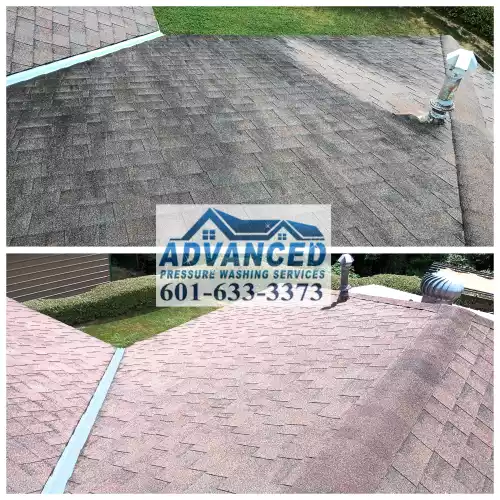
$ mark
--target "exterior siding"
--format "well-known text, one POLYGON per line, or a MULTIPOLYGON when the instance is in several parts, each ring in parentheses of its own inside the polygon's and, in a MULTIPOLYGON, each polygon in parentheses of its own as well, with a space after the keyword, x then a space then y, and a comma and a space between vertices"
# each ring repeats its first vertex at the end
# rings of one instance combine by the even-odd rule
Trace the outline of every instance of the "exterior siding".
POLYGON ((110 281, 109 262, 109 254, 7 254, 7 296, 21 302, 38 298, 56 298, 74 295, 87 291, 99 284, 110 281))

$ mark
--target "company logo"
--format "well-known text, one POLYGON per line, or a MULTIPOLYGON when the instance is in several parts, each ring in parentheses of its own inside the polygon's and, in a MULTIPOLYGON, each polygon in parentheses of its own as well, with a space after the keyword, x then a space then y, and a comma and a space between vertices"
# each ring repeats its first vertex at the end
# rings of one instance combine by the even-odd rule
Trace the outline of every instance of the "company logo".
POLYGON ((297 240, 323 240, 324 237, 321 231, 315 226, 308 224, 300 223, 293 221, 278 219, 255 219, 243 220, 220 210, 210 208, 205 213, 180 240, 189 240, 196 236, 201 230, 203 239, 215 239, 215 228, 210 234, 202 232, 207 230, 203 228, 207 225, 214 226, 229 240, 234 241, 245 241, 249 240, 266 241, 271 241, 276 235, 279 241, 285 239, 289 236, 297 240))
POLYGON ((263 258, 270 266, 280 266, 287 260, 288 265, 295 266, 306 265, 319 265, 325 260, 326 252, 323 233, 315 225, 280 219, 253 219, 243 220, 220 210, 209 208, 181 238, 172 238, 167 245, 159 266, 170 264, 179 266, 179 255, 182 256, 182 266, 198 265, 204 256, 204 264, 208 266, 221 265, 249 266, 251 262, 256 265, 262 265, 263 258), (177 241, 186 242, 179 247, 177 241))
MULTIPOLYGON (((164 241, 164 250, 157 260, 157 304, 162 306, 169 305, 206 305, 210 303, 250 301, 257 297, 269 302, 278 299, 280 303, 291 301, 292 291, 299 286, 304 293, 304 301, 309 295, 303 290, 320 290, 325 284, 329 284, 329 257, 326 252, 330 227, 330 207, 323 205, 304 206, 270 205, 266 206, 258 205, 218 206, 205 208, 193 221, 192 215, 200 206, 162 206, 157 213, 157 241, 164 241), (178 234, 169 234, 162 225, 166 220, 175 227, 182 220, 185 224, 184 230, 174 229, 178 234), (269 213, 272 217, 241 216, 242 211, 247 214, 254 212, 269 213), (288 290, 285 297, 280 296, 280 290, 288 290), (268 296, 269 289, 274 290, 273 299, 268 296), (178 212, 175 217, 169 207, 178 212)), ((321 299, 323 293, 318 293, 312 301, 321 299)))

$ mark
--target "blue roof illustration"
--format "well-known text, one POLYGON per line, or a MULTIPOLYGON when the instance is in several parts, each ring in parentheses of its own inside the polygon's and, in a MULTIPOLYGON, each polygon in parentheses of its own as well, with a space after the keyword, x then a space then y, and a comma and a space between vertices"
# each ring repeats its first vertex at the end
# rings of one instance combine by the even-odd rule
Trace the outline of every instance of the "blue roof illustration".
POLYGON ((264 241, 269 240, 281 229, 286 229, 297 240, 323 240, 324 236, 316 226, 282 219, 257 219, 243 220, 217 209, 209 208, 186 233, 180 240, 190 240, 202 227, 209 220, 214 223, 217 227, 228 239, 233 241, 252 240, 264 241))

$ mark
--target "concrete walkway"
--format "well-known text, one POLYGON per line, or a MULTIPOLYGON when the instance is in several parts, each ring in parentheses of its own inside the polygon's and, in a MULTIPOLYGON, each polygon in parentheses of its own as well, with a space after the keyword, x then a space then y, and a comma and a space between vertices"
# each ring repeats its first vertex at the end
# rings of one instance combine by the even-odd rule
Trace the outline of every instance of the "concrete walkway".
POLYGON ((14 73, 98 48, 159 30, 151 7, 24 7, 7 7, 7 74, 14 73))

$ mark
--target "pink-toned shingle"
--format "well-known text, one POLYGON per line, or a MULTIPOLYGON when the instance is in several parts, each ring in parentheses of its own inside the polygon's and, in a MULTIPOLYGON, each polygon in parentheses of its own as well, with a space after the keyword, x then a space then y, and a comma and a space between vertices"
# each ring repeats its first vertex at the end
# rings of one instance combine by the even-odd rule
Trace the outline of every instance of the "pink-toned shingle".
MULTIPOLYGON (((492 413, 488 406, 492 401, 492 387, 476 371, 480 371, 486 377, 490 376, 490 364, 481 360, 481 355, 491 338, 492 324, 475 317, 469 325, 456 355, 434 391, 434 396, 429 401, 412 430, 418 436, 425 441, 428 447, 434 452, 418 485, 433 493, 466 493, 487 491, 490 487, 493 477, 492 450, 493 443, 492 418, 492 413), (434 436, 427 431, 424 423, 433 417, 434 436)), ((405 453, 402 448, 398 453, 405 453)))
MULTIPOLYGON (((454 412, 463 411, 456 401, 469 408, 476 408, 468 396, 480 394, 463 389, 467 382, 462 376, 476 377, 472 369, 462 370, 456 354, 474 316, 443 306, 359 297, 328 310, 293 310, 224 308, 128 348, 97 423, 75 471, 75 478, 85 477, 78 487, 69 484, 69 492, 124 492, 153 489, 165 483, 164 492, 309 492, 429 491, 465 487, 456 477, 465 442, 456 447, 449 430, 461 431, 452 424, 454 412), (101 465, 112 472, 116 480, 102 481, 101 465), (453 468, 435 449, 458 460, 453 468), (446 406, 431 395, 435 392, 442 399, 447 393, 446 406), (116 466, 135 476, 119 475, 116 466)), ((485 450, 472 440, 469 452, 485 459, 485 450)))
POLYGON ((7 491, 15 493, 30 493, 42 490, 74 429, 85 409, 115 350, 110 346, 79 331, 32 310, 8 298, 7 307, 7 458, 10 465, 7 475, 7 491))
MULTIPOLYGON (((459 308, 359 296, 328 310, 278 310, 274 308, 224 308, 128 348, 103 407, 66 489, 71 493, 171 493, 192 492, 214 493, 360 492, 429 492, 433 493, 490 491, 493 479, 492 448, 493 385, 491 364, 483 356, 492 347, 491 323, 459 308)), ((51 335, 62 329, 79 348, 61 356, 61 338, 54 346, 44 340, 35 349, 14 343, 9 357, 9 473, 13 476, 11 489, 19 488, 25 472, 42 478, 64 446, 66 429, 72 428, 96 378, 81 376, 83 367, 77 353, 81 350, 95 363, 104 357, 98 341, 82 344, 86 336, 53 321, 51 335), (59 384, 61 391, 44 392, 44 388, 59 384), (35 367, 33 376, 26 380, 26 367, 35 367)), ((40 337, 48 334, 33 312, 23 312, 35 320, 30 329, 40 337)), ((43 485, 30 479, 23 482, 30 491, 40 491, 43 485)))

